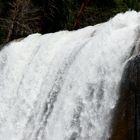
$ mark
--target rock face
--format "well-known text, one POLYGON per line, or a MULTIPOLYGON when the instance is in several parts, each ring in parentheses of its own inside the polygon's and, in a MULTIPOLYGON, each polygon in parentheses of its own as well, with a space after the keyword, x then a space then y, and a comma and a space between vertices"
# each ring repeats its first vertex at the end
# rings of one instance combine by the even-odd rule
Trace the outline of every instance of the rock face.
POLYGON ((116 108, 114 117, 112 125, 112 135, 110 139, 111 140, 140 140, 140 55, 138 55, 130 60, 127 64, 124 70, 120 87, 120 98, 118 102, 118 104, 116 108))

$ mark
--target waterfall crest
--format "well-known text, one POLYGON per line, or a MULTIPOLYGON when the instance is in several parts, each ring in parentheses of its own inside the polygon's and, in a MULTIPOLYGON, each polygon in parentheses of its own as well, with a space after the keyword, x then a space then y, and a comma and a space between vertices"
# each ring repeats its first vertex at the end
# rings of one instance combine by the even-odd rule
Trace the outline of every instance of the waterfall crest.
POLYGON ((91 26, 75 31, 62 31, 55 33, 45 34, 47 35, 35 34, 31 35, 20 41, 14 41, 5 46, 0 53, 0 136, 0 140, 107 140, 110 135, 110 123, 112 118, 112 114, 118 98, 118 89, 124 65, 129 58, 138 39, 140 26, 140 14, 134 11, 130 11, 123 14, 118 14, 107 22, 93 26, 91 26))

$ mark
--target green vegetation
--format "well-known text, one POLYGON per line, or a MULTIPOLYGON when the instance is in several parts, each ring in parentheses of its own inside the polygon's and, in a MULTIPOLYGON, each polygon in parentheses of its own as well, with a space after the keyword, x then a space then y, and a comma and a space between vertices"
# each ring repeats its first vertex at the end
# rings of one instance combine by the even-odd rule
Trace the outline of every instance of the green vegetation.
POLYGON ((32 33, 38 32, 43 33, 55 32, 61 30, 71 30, 81 28, 89 25, 93 25, 106 21, 118 13, 128 11, 126 10, 133 9, 139 11, 140 9, 140 1, 138 0, 76 0, 78 1, 72 0, 3 0, 5 1, 0 0, 0 22, 1 20, 0 29, 0 43, 4 43, 17 38, 24 37, 32 33))

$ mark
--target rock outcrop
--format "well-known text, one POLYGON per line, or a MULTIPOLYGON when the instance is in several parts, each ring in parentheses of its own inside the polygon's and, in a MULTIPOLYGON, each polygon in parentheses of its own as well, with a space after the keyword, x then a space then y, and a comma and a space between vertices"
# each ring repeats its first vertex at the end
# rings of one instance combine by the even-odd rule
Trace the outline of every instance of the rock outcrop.
POLYGON ((137 55, 137 56, 131 59, 127 64, 124 70, 120 87, 120 97, 116 108, 114 117, 112 125, 112 135, 110 139, 111 140, 140 140, 140 55, 137 55))

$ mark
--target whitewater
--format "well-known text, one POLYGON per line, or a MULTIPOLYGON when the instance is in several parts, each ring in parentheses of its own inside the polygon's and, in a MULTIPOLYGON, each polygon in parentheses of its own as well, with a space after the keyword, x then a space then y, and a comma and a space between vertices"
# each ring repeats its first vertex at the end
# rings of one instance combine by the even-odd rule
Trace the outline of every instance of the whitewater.
POLYGON ((130 58, 137 54, 140 34, 140 13, 133 11, 129 11, 125 13, 118 14, 107 22, 74 31, 63 31, 42 35, 38 33, 30 35, 22 40, 13 41, 6 45, 4 47, 0 52, 0 140, 108 140, 111 134, 111 121, 113 116, 113 112, 119 96, 119 82, 120 82, 124 66, 130 58))

